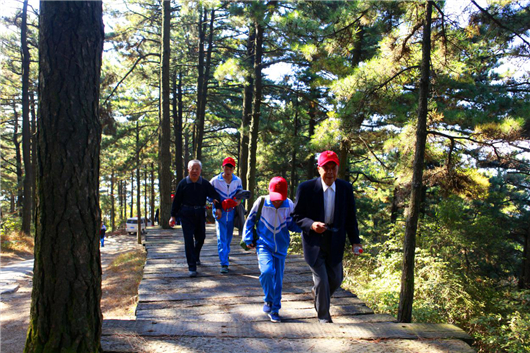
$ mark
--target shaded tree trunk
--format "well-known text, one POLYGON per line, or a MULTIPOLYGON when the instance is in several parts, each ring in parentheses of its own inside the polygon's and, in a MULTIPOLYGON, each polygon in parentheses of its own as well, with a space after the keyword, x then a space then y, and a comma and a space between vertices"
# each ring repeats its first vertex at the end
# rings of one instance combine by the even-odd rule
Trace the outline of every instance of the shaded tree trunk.
MULTIPOLYGON (((310 102, 308 115, 309 115, 308 137, 309 141, 315 132, 316 121, 317 115, 317 103, 313 100, 317 97, 316 90, 312 88, 311 91, 311 96, 312 100, 310 102)), ((316 170, 315 165, 316 167, 314 156, 312 153, 306 161, 306 179, 310 179, 314 178, 316 174, 316 170)))
POLYGON ((340 163, 339 168, 338 177, 344 180, 348 180, 349 182, 349 172, 348 168, 349 166, 349 162, 348 164, 349 159, 348 157, 351 145, 351 143, 348 137, 344 137, 341 141, 340 143, 339 162, 340 163))
POLYGON ((430 70, 431 32, 432 1, 428 1, 426 5, 426 10, 423 28, 421 75, 419 90, 418 123, 417 121, 415 155, 413 165, 412 187, 409 211, 406 222, 404 245, 404 252, 402 270, 400 299, 398 311, 398 321, 406 323, 411 322, 412 318, 412 310, 414 291, 414 277, 416 237, 422 192, 422 181, 426 142, 427 130, 428 100, 429 92, 430 70))
POLYGON ((131 198, 130 209, 130 217, 134 217, 134 170, 132 170, 131 173, 131 193, 130 200, 131 198))
POLYGON ((519 281, 518 285, 520 289, 530 289, 530 226, 525 235, 525 241, 523 249, 522 273, 519 281))
POLYGON ((32 216, 34 219, 36 212, 36 175, 35 170, 37 163, 37 122, 36 105, 34 93, 32 90, 31 95, 31 112, 32 120, 31 125, 32 123, 31 140, 31 149, 32 167, 33 171, 32 174, 33 176, 31 189, 32 187, 32 216))
POLYGON ((19 133, 19 123, 18 112, 17 112, 15 103, 13 100, 14 122, 13 139, 13 143, 15 147, 15 158, 17 181, 17 198, 15 206, 19 216, 22 216, 23 192, 22 186, 23 184, 22 156, 21 151, 21 144, 18 139, 19 133))
POLYGON ((171 168, 170 143, 171 128, 170 117, 170 32, 171 10, 171 5, 170 1, 163 1, 163 7, 162 11, 163 21, 162 25, 161 72, 161 120, 159 132, 159 185, 160 199, 159 222, 163 229, 169 229, 169 220, 171 216, 171 181, 172 177, 171 168))
POLYGON ((184 176, 185 178, 188 174, 188 170, 187 166, 190 159, 189 140, 189 130, 185 132, 184 137, 184 176))
MULTIPOLYGON (((142 244, 142 223, 141 200, 141 190, 140 167, 140 152, 139 129, 139 123, 140 122, 136 121, 136 157, 135 155, 136 163, 136 172, 137 194, 136 206, 137 212, 137 243, 142 244)), ((164 1, 169 3, 169 1, 164 1)))
POLYGON ((144 215, 146 219, 149 218, 148 207, 148 193, 149 195, 148 188, 148 177, 147 166, 145 166, 144 171, 144 215))
POLYGON ((290 197, 293 201, 295 197, 295 191, 297 183, 297 174, 296 174, 297 156, 298 136, 299 124, 298 110, 299 104, 299 98, 297 93, 296 97, 295 112, 293 132, 293 139, 294 143, 292 144, 291 165, 290 181, 291 185, 290 190, 290 197))
POLYGON ((398 203, 398 194, 399 188, 396 186, 393 191, 393 194, 391 208, 391 215, 390 220, 392 224, 395 224, 397 221, 399 208, 398 203))
POLYGON ((176 186, 184 177, 184 173, 182 137, 183 104, 182 81, 182 72, 179 72, 178 79, 178 86, 177 83, 176 73, 174 79, 173 99, 174 121, 175 149, 176 181, 176 186))
POLYGON ((39 64, 40 76, 40 118, 38 122, 38 198, 36 221, 35 254, 31 315, 25 348, 24 352, 100 352, 102 317, 100 308, 101 292, 101 270, 99 246, 99 234, 101 218, 99 206, 99 158, 101 134, 99 119, 99 102, 100 72, 104 37, 101 1, 41 1, 40 6, 39 64))
POLYGON ((255 196, 256 176, 256 161, 259 127, 261 111, 262 81, 262 64, 261 66, 263 47, 263 27, 256 19, 254 23, 255 29, 255 49, 254 72, 254 90, 253 111, 250 130, 249 161, 247 175, 247 187, 251 192, 251 196, 246 207, 251 208, 256 198, 255 196))
POLYGON ((115 172, 112 168, 111 175, 110 198, 111 200, 111 227, 112 231, 116 231, 115 218, 116 218, 115 211, 115 195, 114 191, 115 185, 115 172))
POLYGON ((194 154, 195 158, 200 160, 202 157, 202 148, 204 136, 205 113, 207 100, 207 91, 211 66, 211 58, 213 47, 213 31, 215 15, 215 10, 211 10, 211 17, 209 26, 208 49, 205 54, 204 47, 207 15, 205 10, 203 20, 199 25, 199 36, 200 40, 199 47, 199 77, 197 95, 197 119, 194 144, 195 145, 194 154))
POLYGON ((121 201, 121 209, 122 213, 121 218, 123 221, 127 216, 127 184, 126 180, 122 180, 121 183, 122 186, 121 191, 120 197, 121 201))
POLYGON ((150 168, 150 181, 151 191, 150 202, 151 214, 151 218, 153 222, 153 226, 154 224, 155 210, 155 191, 154 186, 155 182, 154 173, 154 163, 151 163, 150 168))
POLYGON ((247 189, 247 180, 246 176, 248 171, 249 129, 252 114, 252 105, 254 85, 254 81, 252 73, 252 66, 254 62, 254 47, 255 35, 253 27, 249 29, 249 35, 247 43, 247 56, 245 61, 247 73, 246 78, 246 82, 243 93, 243 98, 242 121, 240 131, 240 138, 238 172, 241 177, 243 189, 247 189))
POLYGON ((27 38, 27 12, 28 0, 24 0, 23 4, 21 28, 21 51, 22 73, 22 140, 24 169, 25 173, 23 187, 24 185, 23 198, 22 221, 21 231, 29 236, 31 229, 31 225, 33 197, 32 187, 33 179, 33 167, 30 153, 31 149, 30 135, 31 135, 30 126, 29 83, 30 57, 27 38))

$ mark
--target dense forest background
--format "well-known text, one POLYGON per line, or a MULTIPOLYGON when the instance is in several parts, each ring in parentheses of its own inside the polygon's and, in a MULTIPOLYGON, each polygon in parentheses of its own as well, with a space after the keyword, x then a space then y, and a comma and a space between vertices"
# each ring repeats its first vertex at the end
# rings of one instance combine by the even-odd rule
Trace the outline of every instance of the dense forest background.
MULTIPOLYGON (((347 284, 376 310, 396 314, 398 307, 405 226, 410 200, 418 114, 425 2, 364 1, 256 1, 250 2, 130 0, 104 2, 105 39, 101 83, 100 107, 102 132, 100 163, 100 206, 105 224, 116 230, 127 217, 141 215, 153 219, 155 210, 160 209, 162 226, 167 226, 171 193, 186 173, 187 161, 196 157, 203 161, 203 176, 209 179, 220 172, 221 159, 232 155, 238 164, 236 173, 254 196, 266 193, 269 179, 279 174, 288 180, 293 200, 298 183, 316 176, 316 155, 327 148, 336 151, 341 159, 340 177, 353 183, 365 252, 361 258, 346 257, 347 284)), ((415 253, 414 321, 456 323, 475 337, 479 351, 529 352, 530 348, 530 145, 527 140, 530 135, 530 4, 526 1, 472 2, 433 2, 426 145, 415 253)), ((35 203, 35 147, 39 114, 38 99, 38 8, 28 1, 10 2, 12 13, 1 17, 0 111, 2 162, 1 187, 2 236, 14 230, 32 234, 35 203)), ((293 252, 299 239, 293 236, 293 252)))

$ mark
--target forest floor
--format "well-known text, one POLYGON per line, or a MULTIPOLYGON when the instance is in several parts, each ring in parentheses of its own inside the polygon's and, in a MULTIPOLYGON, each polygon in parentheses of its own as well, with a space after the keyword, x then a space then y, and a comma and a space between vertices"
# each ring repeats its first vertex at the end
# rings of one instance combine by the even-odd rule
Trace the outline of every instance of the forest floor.
MULTIPOLYGON (((106 233, 105 247, 101 248, 102 277, 102 291, 101 308, 104 319, 134 319, 137 300, 138 285, 141 280, 146 257, 145 250, 142 245, 138 245, 136 236, 127 235, 123 232, 106 233)), ((0 299, 0 353, 15 353, 23 351, 29 322, 31 300, 32 282, 31 277, 18 281, 20 287, 13 293, 3 294, 0 299)), ((32 253, 26 250, 16 251, 2 249, 1 266, 5 266, 33 258, 32 253)))

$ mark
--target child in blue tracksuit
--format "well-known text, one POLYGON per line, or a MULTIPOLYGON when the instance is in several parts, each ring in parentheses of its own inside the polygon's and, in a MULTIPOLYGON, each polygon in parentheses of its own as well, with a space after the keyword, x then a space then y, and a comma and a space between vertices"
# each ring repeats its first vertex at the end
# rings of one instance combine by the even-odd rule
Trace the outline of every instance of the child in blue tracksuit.
POLYGON ((290 240, 289 230, 296 232, 302 231, 291 218, 291 213, 294 209, 294 204, 287 196, 287 183, 285 179, 280 177, 273 177, 269 185, 269 195, 258 198, 252 208, 245 224, 245 231, 243 238, 248 247, 257 249, 258 260, 261 273, 259 279, 264 292, 264 302, 263 311, 267 313, 272 322, 281 322, 279 311, 281 307, 281 296, 285 261, 290 240), (260 219, 256 220, 262 198, 265 198, 260 219), (255 223, 259 238, 254 245, 253 230, 255 223))
POLYGON ((104 247, 104 243, 106 230, 107 229, 103 222, 101 223, 100 236, 101 247, 104 247))
MULTIPOLYGON (((218 246, 218 251, 221 268, 220 272, 224 274, 228 273, 230 246, 233 235, 235 211, 231 208, 221 208, 222 214, 220 218, 216 220, 216 231, 218 246)), ((210 182, 220 196, 222 205, 226 205, 242 187, 241 179, 234 175, 233 172, 236 165, 234 158, 228 157, 224 159, 222 166, 223 172, 211 179, 210 182)), ((237 206, 237 202, 232 200, 233 204, 237 206)))

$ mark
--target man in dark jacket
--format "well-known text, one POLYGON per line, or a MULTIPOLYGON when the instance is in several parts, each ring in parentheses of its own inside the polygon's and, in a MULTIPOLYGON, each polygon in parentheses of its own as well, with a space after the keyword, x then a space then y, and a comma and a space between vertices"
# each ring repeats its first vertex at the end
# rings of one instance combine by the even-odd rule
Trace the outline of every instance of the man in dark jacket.
POLYGON ((200 176, 202 171, 202 163, 198 160, 193 160, 188 163, 188 176, 179 183, 173 200, 171 214, 170 225, 176 224, 176 219, 180 217, 185 243, 185 250, 190 277, 197 277, 197 265, 200 265, 200 252, 204 243, 205 237, 205 206, 207 197, 213 198, 214 203, 218 203, 216 218, 220 217, 221 213, 220 209, 221 205, 219 202, 220 196, 208 180, 204 179, 200 176))
POLYGON ((342 263, 347 233, 354 252, 361 248, 356 213, 355 203, 352 185, 346 181, 337 178, 339 163, 337 155, 331 151, 323 151, 318 158, 318 169, 320 177, 303 183, 299 185, 297 192, 293 218, 302 230, 302 242, 304 253, 304 257, 313 274, 314 286, 312 290, 315 297, 315 308, 317 312, 319 323, 331 323, 330 308, 330 299, 335 290, 339 288, 343 279, 343 268, 342 263))

